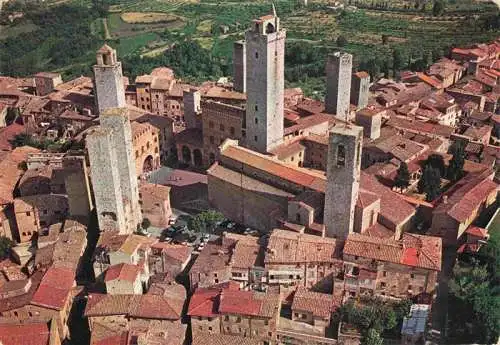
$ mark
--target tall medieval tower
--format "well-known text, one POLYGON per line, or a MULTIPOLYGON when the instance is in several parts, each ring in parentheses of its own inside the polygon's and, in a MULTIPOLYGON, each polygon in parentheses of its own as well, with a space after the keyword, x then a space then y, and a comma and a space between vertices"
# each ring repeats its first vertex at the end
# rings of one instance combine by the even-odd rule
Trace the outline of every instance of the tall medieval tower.
POLYGON ((106 44, 98 50, 96 56, 97 60, 97 64, 93 66, 96 98, 99 114, 101 114, 105 109, 126 106, 125 93, 121 63, 117 59, 116 51, 107 45, 106 44))
POLYGON ((114 146, 113 133, 110 129, 99 127, 87 136, 86 141, 86 146, 88 151, 91 170, 91 176, 99 227, 100 231, 113 231, 117 230, 121 233, 129 233, 127 223, 125 219, 125 212, 120 181, 120 176, 117 168, 118 162, 114 146))
POLYGON ((99 223, 100 231, 116 230, 125 234, 134 232, 142 220, 136 171, 132 149, 132 142, 131 127, 126 108, 110 108, 101 113, 99 128, 87 136, 87 146, 90 162, 92 183, 99 223))
POLYGON ((361 156, 363 131, 362 127, 340 124, 330 129, 327 168, 327 183, 325 197, 324 222, 326 229, 326 236, 345 240, 349 234, 353 232, 355 206, 357 202, 359 189, 361 165, 361 156))
POLYGON ((328 56, 326 67, 326 87, 325 108, 327 113, 332 114, 341 119, 345 119, 348 117, 350 110, 350 95, 351 85, 352 63, 352 55, 346 53, 336 52, 328 56))
POLYGON ((100 117, 100 121, 101 127, 109 129, 113 131, 113 137, 116 155, 118 162, 117 168, 119 173, 123 199, 127 201, 130 207, 128 220, 132 229, 135 230, 136 226, 142 221, 142 217, 139 202, 139 195, 137 177, 133 149, 131 126, 129 120, 127 108, 110 108, 103 112, 100 117))
POLYGON ((233 48, 233 86, 234 90, 239 92, 246 93, 246 75, 247 71, 246 64, 246 44, 244 40, 234 42, 233 48))
POLYGON ((246 32, 245 40, 246 46, 246 63, 247 71, 246 78, 247 98, 246 121, 246 144, 249 148, 263 153, 267 152, 281 143, 283 139, 284 127, 284 55, 286 31, 280 28, 280 22, 273 8, 273 14, 254 20, 252 28, 246 32))

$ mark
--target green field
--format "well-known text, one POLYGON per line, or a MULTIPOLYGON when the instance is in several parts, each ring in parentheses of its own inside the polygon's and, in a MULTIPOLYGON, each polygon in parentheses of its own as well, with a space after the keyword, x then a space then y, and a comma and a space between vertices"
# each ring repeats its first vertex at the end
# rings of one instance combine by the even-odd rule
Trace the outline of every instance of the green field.
MULTIPOLYGON (((373 75, 381 73, 391 76, 398 70, 405 68, 417 69, 446 54, 452 46, 492 40, 498 35, 498 9, 492 4, 478 0, 443 0, 447 6, 441 16, 433 16, 432 2, 401 0, 374 1, 370 0, 345 0, 345 5, 353 5, 358 8, 337 11, 329 7, 332 3, 325 0, 312 0, 306 8, 297 0, 279 0, 274 3, 283 26, 287 31, 287 50, 290 45, 300 46, 296 53, 287 55, 287 85, 301 85, 313 93, 319 89, 323 72, 321 67, 328 52, 341 48, 355 55, 355 67, 366 69, 373 75), (403 63, 398 67, 394 60, 396 53, 403 56, 403 63), (338 37, 344 38, 342 46, 338 46, 338 37), (492 18, 495 26, 488 26, 492 18), (415 8, 415 2, 424 4, 415 8)), ((27 56, 31 54, 36 58, 37 68, 57 70, 63 70, 67 76, 84 72, 85 66, 92 63, 94 49, 105 41, 116 47, 125 67, 127 63, 125 58, 135 56, 161 56, 164 50, 190 39, 208 51, 223 73, 230 73, 231 54, 233 41, 242 38, 252 19, 271 12, 271 4, 267 1, 169 0, 108 0, 102 8, 95 5, 97 0, 56 0, 43 4, 45 11, 54 11, 59 6, 79 6, 88 12, 85 17, 92 41, 76 48, 86 52, 74 60, 67 58, 54 59, 50 50, 54 37, 37 38, 25 35, 31 43, 23 49, 27 56), (128 23, 122 20, 121 15, 129 12, 154 12, 175 15, 170 22, 128 23), (73 72, 73 66, 79 67, 73 72)), ((6 60, 15 58, 13 43, 7 40, 27 34, 35 34, 47 31, 45 25, 58 25, 36 18, 32 19, 28 8, 26 17, 11 23, 5 20, 9 7, 0 17, 0 47, 6 54, 6 60)), ((15 64, 4 66, 0 65, 0 73, 13 73, 21 75, 32 71, 15 64)), ((75 35, 69 34, 58 40, 72 39, 75 35)))

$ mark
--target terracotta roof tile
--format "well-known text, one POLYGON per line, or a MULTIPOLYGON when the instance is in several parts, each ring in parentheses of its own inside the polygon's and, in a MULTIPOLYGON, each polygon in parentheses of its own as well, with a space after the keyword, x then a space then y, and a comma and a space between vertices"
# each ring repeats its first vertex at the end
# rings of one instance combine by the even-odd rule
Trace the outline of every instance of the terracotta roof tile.
POLYGON ((275 229, 271 234, 269 241, 265 258, 265 263, 269 264, 274 263, 293 263, 316 262, 336 262, 338 257, 337 246, 335 239, 329 238, 325 238, 314 235, 296 233, 291 231, 275 229))
POLYGON ((50 308, 51 309, 62 310, 65 304, 67 299, 70 295, 75 284, 75 271, 70 269, 50 267, 46 272, 37 290, 33 296, 31 303, 37 305, 50 308))
POLYGON ((294 295, 292 305, 291 307, 293 311, 300 311, 309 312, 313 314, 313 316, 322 318, 329 319, 333 311, 341 305, 341 301, 337 299, 332 295, 328 294, 310 291, 300 285, 297 289, 294 295))
POLYGON ((442 245, 441 238, 405 233, 400 241, 392 239, 373 237, 354 233, 349 235, 343 250, 344 254, 362 257, 382 261, 390 262, 403 265, 417 267, 439 271, 441 270, 441 257, 442 245))
POLYGON ((3 345, 49 345, 50 334, 50 330, 47 323, 29 323, 27 324, 20 324, 0 325, 0 343, 3 345))
POLYGON ((139 275, 141 270, 140 266, 124 263, 114 265, 110 266, 106 271, 105 276, 105 280, 106 282, 114 280, 121 280, 129 282, 135 282, 139 275))

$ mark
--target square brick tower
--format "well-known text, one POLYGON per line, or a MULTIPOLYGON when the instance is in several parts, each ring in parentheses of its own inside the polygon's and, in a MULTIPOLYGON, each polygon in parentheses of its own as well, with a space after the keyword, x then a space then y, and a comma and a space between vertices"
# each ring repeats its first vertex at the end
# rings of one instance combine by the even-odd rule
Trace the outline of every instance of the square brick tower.
POLYGON ((128 110, 125 108, 111 108, 106 110, 101 114, 100 119, 101 127, 112 130, 117 160, 117 167, 119 174, 123 199, 127 201, 130 207, 130 214, 128 214, 129 227, 133 232, 142 220, 141 210, 139 203, 138 178, 137 177, 135 161, 133 154, 133 146, 130 122, 128 116, 128 110))
POLYGON ((244 40, 234 42, 233 50, 233 86, 234 90, 240 92, 245 93, 246 91, 246 44, 244 40))
POLYGON ((327 168, 327 183, 325 195, 324 222, 326 229, 326 236, 345 240, 349 234, 353 232, 355 204, 357 203, 360 179, 363 128, 356 126, 340 124, 330 129, 327 168))
POLYGON ((370 80, 370 76, 367 72, 363 71, 359 71, 352 75, 351 90, 351 103, 357 106, 357 110, 365 108, 368 104, 369 92, 370 80))
POLYGON ((108 128, 99 127, 86 137, 86 146, 88 151, 91 170, 92 187, 95 201, 99 227, 100 231, 113 231, 117 230, 121 233, 130 233, 127 225, 120 181, 120 175, 118 171, 118 161, 115 150, 115 143, 113 139, 113 131, 108 128))
POLYGON ((349 115, 350 107, 351 76, 352 72, 352 55, 346 53, 336 52, 328 56, 326 67, 326 86, 325 109, 327 113, 332 114, 341 119, 345 119, 349 115))
POLYGON ((105 44, 96 53, 97 64, 93 66, 95 85, 96 100, 98 108, 99 114, 103 112, 105 109, 117 107, 126 107, 125 92, 121 63, 117 59, 116 51, 107 45, 105 44))
POLYGON ((247 73, 246 77, 247 97, 246 122, 246 143, 248 147, 264 154, 281 143, 283 139, 284 127, 284 55, 286 31, 280 28, 280 22, 274 10, 272 14, 254 20, 252 28, 246 32, 246 61, 247 73))

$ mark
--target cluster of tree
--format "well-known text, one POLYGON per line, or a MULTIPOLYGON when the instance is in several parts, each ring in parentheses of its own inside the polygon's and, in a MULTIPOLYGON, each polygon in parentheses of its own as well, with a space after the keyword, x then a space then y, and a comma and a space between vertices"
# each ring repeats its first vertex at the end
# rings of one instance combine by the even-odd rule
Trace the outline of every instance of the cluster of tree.
POLYGON ((209 211, 204 211, 200 213, 195 216, 190 218, 188 225, 188 228, 196 232, 203 233, 213 233, 218 223, 222 222, 225 218, 220 212, 213 210, 207 210, 209 211))
POLYGON ((453 278, 450 282, 449 321, 450 326, 449 342, 472 343, 484 343, 488 344, 495 343, 500 335, 500 233, 497 228, 496 232, 492 232, 488 243, 482 247, 478 255, 465 255, 460 258, 453 272, 453 278))
POLYGON ((0 259, 4 259, 5 258, 9 255, 11 247, 12 248, 13 247, 14 243, 12 240, 4 236, 0 236, 0 259))
POLYGON ((324 68, 327 54, 327 50, 307 42, 299 41, 290 41, 286 43, 285 56, 285 79, 289 82, 294 82, 308 78, 314 78, 324 76, 324 68))
POLYGON ((150 73, 153 68, 160 66, 168 66, 173 69, 176 75, 182 78, 197 80, 213 79, 228 73, 228 66, 220 59, 214 56, 207 50, 202 48, 196 41, 186 40, 175 45, 160 56, 152 57, 141 57, 137 55, 126 57, 122 59, 124 71, 125 74, 133 78, 138 75, 150 73))
POLYGON ((447 168, 442 155, 436 154, 432 154, 429 156, 424 164, 423 173, 418 183, 418 193, 425 193, 427 201, 432 201, 438 197, 441 191, 441 178, 446 178, 452 182, 455 182, 464 176, 464 166, 465 160, 464 145, 461 141, 457 141, 451 146, 450 150, 452 157, 447 168))
POLYGON ((337 313, 336 318, 344 323, 355 327, 361 332, 362 336, 361 345, 378 345, 382 344, 382 334, 398 334, 404 318, 409 312, 412 302, 409 300, 404 300, 397 302, 392 302, 374 297, 364 297, 359 304, 352 300, 340 307, 337 313))
POLYGON ((97 12, 84 6, 79 6, 74 3, 57 6, 47 6, 41 3, 35 6, 33 1, 31 5, 26 5, 23 20, 32 22, 38 27, 35 31, 10 37, 0 41, 0 73, 15 76, 24 76, 32 74, 42 69, 52 70, 80 61, 99 44, 99 40, 91 34, 90 24, 97 16, 97 12))
POLYGON ((29 146, 37 148, 42 150, 46 150, 50 152, 66 152, 70 150, 80 150, 84 149, 84 143, 73 140, 69 140, 63 143, 53 141, 48 139, 40 140, 36 139, 31 135, 22 133, 15 136, 9 143, 14 147, 29 146))

